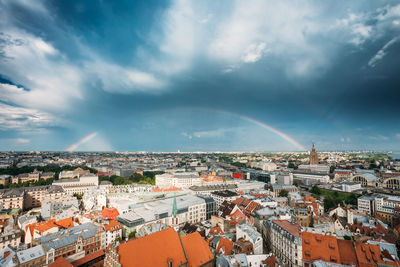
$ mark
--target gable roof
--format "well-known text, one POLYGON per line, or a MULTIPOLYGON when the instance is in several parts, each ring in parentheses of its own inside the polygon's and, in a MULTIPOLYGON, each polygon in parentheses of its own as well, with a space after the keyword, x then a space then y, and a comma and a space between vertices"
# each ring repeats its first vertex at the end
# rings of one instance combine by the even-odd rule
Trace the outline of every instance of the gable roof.
POLYGON ((232 241, 223 237, 221 237, 220 241, 217 247, 216 252, 220 254, 223 252, 222 254, 225 255, 231 255, 232 253, 233 248, 234 244, 232 241))
POLYGON ((72 267, 74 266, 63 257, 59 257, 59 258, 55 260, 52 264, 49 265, 49 267, 72 267))
POLYGON ((119 261, 122 266, 140 266, 144 267, 161 266, 166 266, 169 260, 171 260, 174 267, 183 264, 187 262, 184 251, 183 251, 180 239, 177 232, 172 228, 168 228, 166 229, 147 236, 129 241, 120 245, 118 249, 119 261))
POLYGON ((183 237, 182 240, 183 245, 187 255, 188 259, 189 266, 200 266, 204 264, 213 260, 213 256, 206 241, 205 241, 197 231, 193 233, 183 237))

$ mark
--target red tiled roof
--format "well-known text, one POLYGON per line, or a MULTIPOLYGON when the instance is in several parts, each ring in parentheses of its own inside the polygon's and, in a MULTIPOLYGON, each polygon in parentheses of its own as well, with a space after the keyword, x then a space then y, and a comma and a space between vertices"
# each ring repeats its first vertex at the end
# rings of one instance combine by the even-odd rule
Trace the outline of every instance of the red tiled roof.
POLYGON ((347 240, 337 239, 337 241, 339 249, 341 264, 357 266, 357 259, 356 252, 354 248, 353 241, 349 240, 347 240))
POLYGON ((388 261, 384 261, 381 257, 381 251, 379 246, 377 245, 369 244, 358 242, 356 242, 356 251, 357 257, 359 264, 360 267, 374 266, 378 266, 378 264, 385 264, 391 266, 399 266, 394 262, 388 261))
POLYGON ((254 201, 252 201, 246 206, 245 210, 246 212, 251 213, 255 210, 261 208, 261 205, 258 203, 254 201))
POLYGON ((339 250, 336 237, 328 235, 317 234, 308 232, 302 232, 302 240, 303 260, 309 262, 317 260, 322 260, 328 262, 340 264, 341 262, 340 257, 339 250))
POLYGON ((122 229, 122 227, 120 223, 114 220, 110 220, 108 224, 104 225, 105 230, 108 231, 112 232, 117 230, 122 229))
POLYGON ((115 208, 104 208, 101 213, 102 216, 107 219, 115 219, 120 215, 117 209, 115 208))
POLYGON ((292 223, 286 220, 273 220, 273 222, 291 234, 296 237, 300 237, 300 224, 298 223, 292 223))
POLYGON ((223 235, 224 233, 220 227, 218 226, 216 226, 210 229, 210 233, 214 235, 223 235))
POLYGON ((61 220, 55 222, 55 224, 59 226, 60 228, 64 228, 67 229, 75 226, 74 223, 73 218, 71 217, 69 218, 68 218, 61 220))
POLYGON ((204 264, 213 260, 213 256, 207 243, 201 236, 198 232, 195 232, 188 235, 187 235, 182 238, 182 242, 188 258, 188 266, 200 266, 204 264))
POLYGON ((95 252, 88 255, 73 262, 72 261, 72 266, 77 267, 89 262, 99 257, 100 257, 104 256, 105 252, 102 248, 101 250, 95 252))
POLYGON ((168 228, 166 229, 146 236, 138 239, 134 239, 120 245, 118 249, 118 253, 120 257, 120 262, 122 266, 140 266, 144 267, 163 266, 167 265, 168 260, 172 260, 172 267, 178 266, 187 262, 178 234, 173 228, 168 228))
POLYGON ((55 260, 52 264, 49 265, 49 267, 72 267, 74 266, 63 257, 59 257, 59 258, 55 260))
POLYGON ((220 254, 222 249, 224 253, 222 254, 225 255, 231 255, 234 244, 231 240, 227 239, 222 237, 217 247, 216 252, 220 254))

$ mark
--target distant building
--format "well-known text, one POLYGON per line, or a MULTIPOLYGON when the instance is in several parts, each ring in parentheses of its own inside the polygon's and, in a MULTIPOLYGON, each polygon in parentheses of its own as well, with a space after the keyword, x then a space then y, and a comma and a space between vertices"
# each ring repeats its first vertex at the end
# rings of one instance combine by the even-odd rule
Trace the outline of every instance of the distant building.
POLYGON ((66 192, 71 193, 77 193, 81 194, 86 192, 91 188, 97 188, 99 184, 98 176, 93 174, 94 175, 87 175, 78 177, 80 178, 68 179, 60 179, 53 182, 53 185, 57 185, 62 187, 66 192))
POLYGON ((317 165, 319 163, 318 156, 318 155, 315 149, 315 145, 313 143, 312 152, 311 150, 309 158, 310 160, 310 165, 317 165))
POLYGON ((155 176, 155 182, 156 186, 163 187, 175 187, 184 188, 189 187, 195 185, 200 185, 201 183, 201 178, 197 172, 184 172, 180 173, 176 172, 178 173, 166 173, 158 175, 155 176))

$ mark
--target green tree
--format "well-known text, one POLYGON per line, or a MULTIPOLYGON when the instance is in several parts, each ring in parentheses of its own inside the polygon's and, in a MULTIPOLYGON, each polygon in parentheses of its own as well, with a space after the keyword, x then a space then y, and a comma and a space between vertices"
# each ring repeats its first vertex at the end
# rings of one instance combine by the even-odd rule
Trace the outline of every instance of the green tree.
POLYGON ((287 197, 289 193, 287 190, 284 189, 279 192, 279 197, 287 197))
POLYGON ((321 195, 321 189, 316 185, 315 185, 311 188, 310 192, 317 195, 321 195))
POLYGON ((135 230, 129 233, 128 238, 129 239, 134 238, 136 234, 136 228, 135 230))
POLYGON ((333 173, 335 170, 335 166, 330 166, 330 173, 333 173))

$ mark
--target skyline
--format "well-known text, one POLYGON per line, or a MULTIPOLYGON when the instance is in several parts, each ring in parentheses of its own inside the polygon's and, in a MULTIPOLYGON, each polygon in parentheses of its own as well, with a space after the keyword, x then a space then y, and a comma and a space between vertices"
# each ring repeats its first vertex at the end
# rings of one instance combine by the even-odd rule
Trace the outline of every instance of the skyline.
POLYGON ((398 151, 400 146, 399 103, 400 96, 398 70, 400 66, 400 5, 397 1, 371 1, 323 3, 316 1, 253 1, 244 3, 239 1, 207 1, 199 3, 188 1, 104 2, 82 3, 78 1, 35 1, 0 1, 0 151, 283 151, 309 151, 313 142, 319 151, 398 151))

